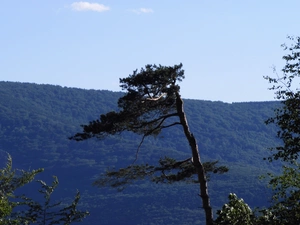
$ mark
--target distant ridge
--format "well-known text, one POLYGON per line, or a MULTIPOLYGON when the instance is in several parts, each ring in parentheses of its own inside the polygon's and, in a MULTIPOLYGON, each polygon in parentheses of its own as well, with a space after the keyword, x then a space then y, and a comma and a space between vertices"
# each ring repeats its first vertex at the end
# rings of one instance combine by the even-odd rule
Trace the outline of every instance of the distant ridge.
MULTIPOLYGON (((57 197, 67 197, 78 189, 82 192, 82 206, 91 210, 91 215, 82 224, 113 224, 149 224, 149 220, 155 224, 184 224, 201 223, 199 213, 200 201, 197 187, 185 184, 172 185, 157 185, 145 181, 132 184, 123 192, 107 189, 98 189, 91 186, 92 181, 108 167, 122 167, 130 164, 134 158, 136 149, 141 137, 127 133, 123 135, 109 138, 103 141, 93 140, 80 143, 68 140, 68 137, 81 130, 80 125, 99 118, 100 114, 113 110, 117 110, 117 102, 122 93, 105 90, 88 90, 55 85, 0 81, 0 154, 2 166, 5 160, 3 156, 7 152, 12 155, 14 162, 14 167, 22 169, 45 167, 46 171, 41 179, 50 180, 52 175, 57 175, 60 181, 60 186, 57 197)), ((268 190, 263 182, 258 180, 258 176, 269 171, 276 171, 276 165, 270 164, 261 158, 271 154, 266 148, 275 146, 279 142, 276 138, 276 128, 272 126, 266 126, 263 122, 273 114, 273 110, 281 104, 275 101, 267 102, 258 102, 226 103, 218 101, 197 100, 185 99, 185 110, 187 114, 191 129, 199 143, 199 147, 203 160, 219 160, 220 164, 229 166, 230 170, 228 174, 219 176, 212 176, 209 185, 213 206, 217 209, 226 201, 228 193, 235 192, 248 203, 256 206, 268 204, 268 190)), ((165 132, 156 139, 152 138, 146 139, 139 155, 138 163, 146 163, 155 164, 160 157, 169 156, 177 158, 190 157, 190 151, 180 129, 176 127, 165 132)))

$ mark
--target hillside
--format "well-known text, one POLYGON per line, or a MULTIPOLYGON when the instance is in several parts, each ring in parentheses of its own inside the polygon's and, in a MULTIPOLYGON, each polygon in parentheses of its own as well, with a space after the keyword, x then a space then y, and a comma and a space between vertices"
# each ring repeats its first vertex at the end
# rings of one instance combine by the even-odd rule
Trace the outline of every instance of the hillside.
MULTIPOLYGON (((52 175, 57 175, 60 182, 57 192, 57 198, 65 198, 72 197, 78 188, 82 194, 82 206, 91 212, 91 216, 81 224, 152 224, 200 224, 201 201, 198 195, 198 186, 191 184, 162 185, 141 181, 129 186, 122 192, 105 188, 98 188, 92 187, 93 180, 108 167, 120 167, 128 165, 133 161, 141 137, 129 134, 109 138, 103 141, 93 140, 82 142, 69 141, 68 137, 80 131, 80 125, 97 118, 100 114, 116 109, 117 99, 123 94, 119 92, 87 90, 49 85, 41 85, 26 83, 0 82, 0 149, 1 165, 5 164, 5 151, 12 155, 15 168, 26 169, 43 167, 46 171, 39 178, 50 181, 52 175)), ((259 206, 268 204, 268 192, 264 183, 258 180, 258 176, 269 171, 276 171, 276 165, 263 161, 263 157, 271 155, 267 148, 277 144, 275 127, 265 125, 264 121, 273 115, 273 109, 280 104, 276 102, 269 102, 227 103, 185 99, 185 109, 191 129, 198 141, 203 161, 214 160, 219 160, 220 164, 228 166, 230 170, 227 174, 212 176, 208 186, 215 211, 227 200, 228 193, 235 192, 252 206, 259 206)), ((190 157, 190 149, 179 128, 173 127, 156 138, 146 139, 141 149, 137 163, 146 162, 154 165, 161 157, 168 156, 180 159, 190 157)))

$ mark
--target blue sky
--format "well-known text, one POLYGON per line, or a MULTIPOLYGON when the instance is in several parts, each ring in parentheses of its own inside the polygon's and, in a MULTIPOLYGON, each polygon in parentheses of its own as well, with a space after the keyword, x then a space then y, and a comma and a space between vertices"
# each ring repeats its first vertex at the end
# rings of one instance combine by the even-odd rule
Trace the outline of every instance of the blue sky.
POLYGON ((300 13, 300 0, 277 1, 265 0, 185 0, 125 0, 82 1, 68 0, 12 0, 1 2, 0 13, 0 80, 52 84, 70 87, 119 91, 119 78, 127 77, 134 70, 148 64, 174 65, 183 62, 186 78, 181 84, 181 95, 185 98, 230 102, 274 100, 274 92, 267 90, 269 84, 263 79, 264 75, 273 75, 271 66, 276 66, 279 71, 283 64, 282 57, 284 53, 280 45, 287 42, 286 35, 299 35, 300 13))

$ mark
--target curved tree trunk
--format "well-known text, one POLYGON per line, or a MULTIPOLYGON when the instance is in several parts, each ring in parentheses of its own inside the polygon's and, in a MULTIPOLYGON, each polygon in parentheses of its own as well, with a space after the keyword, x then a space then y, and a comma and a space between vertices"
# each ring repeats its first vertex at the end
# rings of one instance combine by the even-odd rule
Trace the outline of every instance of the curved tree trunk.
POLYGON ((180 119, 180 122, 184 130, 185 135, 188 141, 192 151, 192 155, 193 163, 197 171, 199 183, 200 183, 200 195, 202 199, 203 207, 205 211, 206 221, 206 225, 210 225, 213 224, 213 216, 212 209, 210 204, 210 200, 208 194, 207 181, 203 165, 201 162, 197 144, 196 140, 192 133, 190 132, 188 124, 183 107, 183 102, 179 93, 177 91, 176 94, 176 104, 178 115, 180 119))

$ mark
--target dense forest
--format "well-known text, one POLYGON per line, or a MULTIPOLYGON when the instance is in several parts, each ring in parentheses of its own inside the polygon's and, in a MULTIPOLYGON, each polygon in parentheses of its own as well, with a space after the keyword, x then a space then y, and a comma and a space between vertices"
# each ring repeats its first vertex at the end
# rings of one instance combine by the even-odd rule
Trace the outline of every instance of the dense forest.
MULTIPOLYGON (((0 163, 1 167, 5 166, 7 153, 13 157, 14 167, 21 169, 45 168, 45 172, 39 175, 38 179, 51 180, 53 175, 58 176, 60 184, 55 197, 59 200, 63 198, 67 200, 79 189, 82 197, 80 207, 89 210, 91 214, 81 224, 201 224, 200 211, 201 204, 196 184, 155 184, 146 180, 133 183, 127 186, 123 191, 107 188, 99 188, 92 186, 93 181, 108 168, 117 168, 126 166, 134 161, 137 148, 141 140, 140 136, 127 133, 117 136, 110 137, 102 141, 96 140, 91 140, 84 142, 75 142, 67 138, 81 130, 80 125, 96 118, 102 113, 117 109, 117 100, 123 93, 104 90, 87 90, 49 85, 40 85, 28 83, 0 82, 0 163)), ((227 200, 228 193, 234 192, 251 206, 261 206, 268 205, 270 200, 269 190, 266 186, 266 181, 257 178, 268 172, 277 172, 278 164, 265 162, 263 158, 272 155, 268 148, 276 146, 279 141, 276 137, 276 130, 274 126, 266 126, 264 121, 275 114, 273 110, 281 104, 277 102, 260 102, 228 103, 199 100, 184 99, 185 109, 191 129, 197 140, 203 161, 218 160, 220 164, 229 167, 229 172, 221 175, 214 175, 210 177, 209 185, 212 204, 215 210, 220 208, 227 200)), ((159 159, 165 156, 176 158, 186 158, 190 156, 190 149, 179 128, 173 126, 155 138, 147 138, 142 146, 136 163, 156 164, 159 159)), ((20 190, 25 193, 34 194, 30 186, 20 190)))

